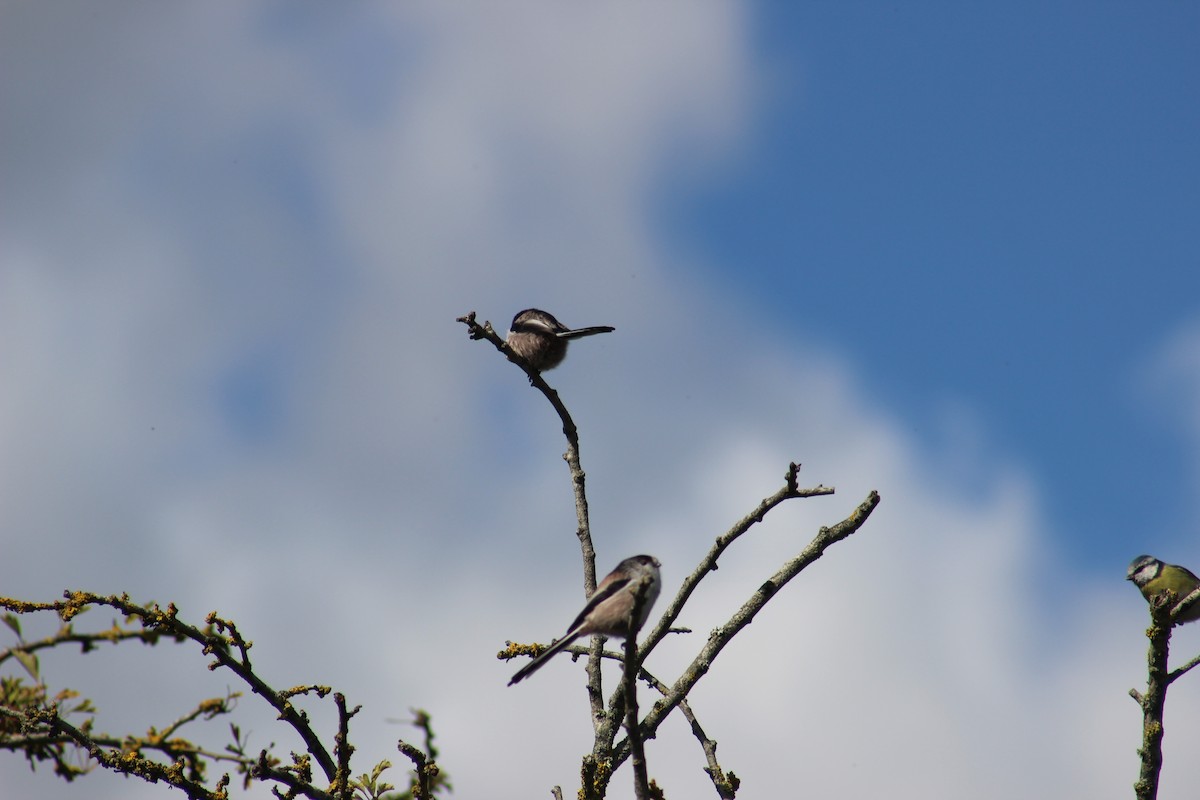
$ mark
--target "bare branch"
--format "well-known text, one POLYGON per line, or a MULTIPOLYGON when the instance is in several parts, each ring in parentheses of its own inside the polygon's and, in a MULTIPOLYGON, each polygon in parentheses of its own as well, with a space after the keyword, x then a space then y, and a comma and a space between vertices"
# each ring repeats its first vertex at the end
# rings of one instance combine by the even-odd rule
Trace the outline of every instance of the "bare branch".
POLYGON ((1174 607, 1171 612, 1171 618, 1173 621, 1178 619, 1195 605, 1200 599, 1200 587, 1198 587, 1189 594, 1181 599, 1174 607))
MULTIPOLYGON (((669 632, 701 580, 716 568, 724 551, 775 507, 788 499, 834 494, 832 487, 798 488, 799 464, 791 463, 783 487, 717 539, 695 570, 685 579, 674 599, 639 647, 633 634, 625 641, 625 676, 606 706, 603 702, 600 659, 620 657, 603 650, 603 637, 593 637, 588 647, 571 646, 568 652, 589 655, 587 689, 595 733, 593 750, 582 761, 580 798, 603 798, 612 774, 625 758, 634 757, 635 794, 640 800, 659 790, 648 780, 642 741, 655 735, 658 726, 675 707, 680 705, 705 753, 709 774, 721 798, 734 798, 740 782, 735 775, 724 773, 716 759, 716 743, 707 737, 686 703, 687 694, 707 671, 715 657, 784 585, 824 553, 824 549, 856 532, 879 503, 879 495, 873 491, 851 516, 831 528, 823 528, 800 554, 786 563, 722 626, 711 635, 691 665, 672 687, 660 686, 664 696, 641 723, 638 719, 636 680, 642 662, 669 632), (628 734, 614 749, 614 741, 623 719, 628 734)), ((579 538, 583 557, 585 592, 589 595, 595 590, 596 576, 583 473, 579 460, 578 430, 558 394, 545 383, 540 373, 510 349, 487 321, 480 326, 473 311, 457 320, 467 325, 471 339, 486 339, 508 359, 522 368, 532 385, 540 390, 558 413, 568 445, 564 458, 569 466, 576 503, 579 538)), ((541 645, 520 645, 509 642, 498 658, 535 655, 543 649, 541 645)), ((561 790, 555 786, 554 795, 561 798, 561 790)))
POLYGON ((157 643, 158 638, 163 635, 161 632, 144 628, 136 630, 122 628, 115 622, 109 630, 92 633, 80 633, 75 631, 71 625, 65 625, 53 634, 42 639, 31 642, 23 642, 15 647, 0 650, 0 664, 13 657, 19 652, 32 653, 66 644, 79 644, 83 653, 91 652, 101 644, 106 642, 115 644, 124 640, 136 639, 152 645, 157 643))
POLYGON ((1200 664, 1200 655, 1197 656, 1171 672, 1168 677, 1168 681, 1172 683, 1179 678, 1200 664))
MULTIPOLYGON (((718 568, 718 560, 728 547, 756 524, 761 522, 772 509, 790 499, 834 494, 835 489, 822 486, 802 490, 798 485, 799 463, 792 462, 785 474, 785 484, 774 494, 762 500, 754 510, 736 523, 725 533, 718 537, 708 552, 691 574, 687 576, 673 600, 658 622, 646 637, 641 647, 641 660, 645 660, 654 647, 669 633, 674 630, 673 625, 693 592, 706 575, 718 568)), ((617 731, 617 721, 623 716, 623 688, 619 687, 608 702, 609 717, 602 732, 606 742, 611 743, 615 738, 617 731)), ((877 504, 879 495, 872 493, 877 504)))
POLYGON ((640 619, 651 580, 650 576, 644 576, 640 582, 630 614, 630 629, 624 643, 625 654, 623 679, 626 710, 625 723, 632 759, 635 799, 640 800, 649 800, 650 794, 648 771, 640 728, 636 689, 637 678, 640 665, 636 634, 633 621, 640 619))
POLYGON ((337 759, 337 774, 331 784, 331 793, 342 800, 350 800, 352 796, 350 761, 351 756, 355 749, 349 742, 349 720, 361 710, 361 706, 357 706, 353 709, 348 709, 345 697, 342 693, 338 692, 333 694, 338 713, 338 731, 335 737, 335 755, 337 759))
POLYGON ((147 739, 156 740, 167 740, 185 725, 202 717, 209 720, 219 715, 230 713, 233 709, 235 700, 241 696, 241 692, 230 692, 223 698, 213 698, 201 702, 196 708, 181 716, 171 723, 160 732, 156 732, 152 728, 147 739))
MULTIPOLYGON (((76 729, 90 741, 86 747, 67 734, 39 724, 36 718, 26 716, 25 710, 45 708, 44 702, 37 702, 37 695, 32 693, 18 705, 6 707, 0 700, 0 720, 7 719, 9 724, 0 724, 0 749, 23 753, 31 762, 50 761, 57 775, 69 781, 91 769, 86 760, 76 767, 65 746, 86 753, 94 747, 105 748, 125 754, 125 759, 141 757, 142 751, 153 751, 186 766, 188 779, 203 782, 208 762, 226 762, 234 764, 243 772, 248 771, 254 761, 239 755, 208 750, 176 735, 182 727, 200 718, 209 719, 231 712, 238 693, 231 693, 223 698, 213 698, 203 701, 194 709, 180 716, 161 730, 152 727, 142 736, 115 736, 91 731, 91 717, 76 729)), ((85 700, 66 713, 92 713, 90 702, 85 700)), ((61 700, 76 693, 66 690, 58 694, 58 715, 65 720, 61 700)), ((38 686, 39 694, 44 698, 44 686, 38 686)))
POLYGON ((311 785, 311 770, 308 764, 307 756, 298 756, 293 752, 293 767, 278 768, 273 764, 267 751, 263 750, 251 773, 254 778, 261 780, 272 780, 288 787, 288 798, 302 795, 313 800, 340 800, 334 796, 311 785))
MULTIPOLYGON (((717 743, 708 737, 700 724, 686 697, 679 704, 679 709, 689 724, 704 753, 707 765, 704 770, 710 777, 721 800, 734 800, 737 790, 740 786, 740 779, 732 772, 726 773, 721 767, 716 758, 717 743)), ((670 688, 642 666, 639 671, 639 676, 662 695, 666 695, 670 688)), ((617 746, 624 746, 624 741, 617 746)))
POLYGON ((424 752, 403 740, 399 740, 397 746, 399 751, 413 761, 416 781, 411 788, 411 795, 414 800, 429 800, 432 796, 432 784, 439 771, 436 762, 431 761, 424 752))
POLYGON ((315 692, 322 697, 329 693, 328 687, 300 687, 278 693, 253 672, 249 657, 252 642, 244 639, 232 622, 210 613, 205 620, 216 632, 202 630, 179 620, 177 607, 170 603, 165 610, 155 604, 145 607, 132 603, 126 595, 102 595, 79 591, 66 591, 63 600, 50 603, 31 603, 0 597, 0 605, 18 613, 44 610, 55 611, 64 622, 68 622, 91 605, 112 607, 150 630, 169 635, 179 640, 189 639, 202 646, 204 654, 213 656, 215 660, 209 665, 210 669, 225 667, 239 676, 255 693, 264 698, 301 737, 309 753, 316 759, 327 779, 332 783, 337 772, 334 762, 310 724, 306 713, 296 708, 289 699, 297 693, 315 692))
MULTIPOLYGON (((470 338, 487 340, 511 361, 519 366, 528 376, 530 384, 543 394, 558 414, 567 443, 567 449, 563 456, 569 468, 577 516, 577 537, 581 549, 585 598, 593 593, 597 585, 594 548, 590 532, 589 511, 585 488, 586 476, 581 466, 578 430, 570 414, 555 390, 546 383, 541 373, 513 351, 495 331, 489 320, 482 325, 477 324, 475 311, 471 311, 456 320, 467 325, 470 338)), ((602 733, 606 731, 600 657, 603 639, 593 636, 587 669, 587 694, 596 738, 593 752, 599 757, 603 757, 603 750, 612 739, 603 740, 602 733)))
POLYGON ((643 660, 670 630, 694 590, 707 574, 718 569, 718 560, 729 546, 756 524, 761 522, 772 509, 789 499, 831 495, 835 493, 835 488, 820 486, 808 489, 800 489, 797 484, 799 464, 791 462, 785 477, 785 485, 772 495, 762 500, 755 509, 732 526, 728 531, 717 538, 713 545, 691 574, 687 576, 672 602, 658 622, 645 638, 642 645, 643 660))
MULTIPOLYGON (((151 783, 163 782, 183 790, 191 800, 227 800, 220 781, 215 790, 211 791, 184 774, 184 763, 182 759, 170 765, 165 765, 118 748, 106 748, 101 746, 86 733, 65 720, 59 713, 57 703, 43 709, 27 709, 24 715, 26 726, 35 729, 46 729, 53 735, 64 735, 78 746, 86 750, 90 757, 107 769, 123 774, 138 776, 151 783)), ((226 775, 224 782, 229 782, 226 775)))
POLYGON ((1171 617, 1171 608, 1173 604, 1173 592, 1168 592, 1150 602, 1151 626, 1145 631, 1150 644, 1147 656, 1148 672, 1146 693, 1138 698, 1143 712, 1143 743, 1139 750, 1140 762, 1139 778, 1134 785, 1136 797, 1140 800, 1156 800, 1162 763, 1163 714, 1167 690, 1171 680, 1168 671, 1169 644, 1172 626, 1171 617))
MULTIPOLYGON (((658 701, 642 723, 646 738, 653 737, 662 721, 685 697, 709 669, 714 659, 736 634, 751 622, 758 612, 778 591, 807 566, 822 556, 828 547, 848 537, 861 528, 880 501, 879 493, 872 491, 849 517, 832 527, 823 527, 805 549, 762 584, 759 588, 725 624, 714 630, 700 652, 663 699, 658 701)), ((628 746, 615 748, 613 752, 615 765, 619 765, 629 754, 628 746)))
POLYGON ((528 376, 530 384, 544 395, 559 416, 568 447, 564 457, 569 467, 575 499, 578 525, 577 531, 584 563, 584 587, 586 595, 590 595, 596 588, 595 553, 591 542, 587 501, 584 487, 586 477, 580 465, 579 452, 578 430, 570 414, 554 389, 547 384, 541 373, 513 351, 495 331, 489 321, 481 325, 476 322, 476 313, 472 311, 456 320, 468 326, 470 338, 487 340, 512 362, 518 365, 528 376))

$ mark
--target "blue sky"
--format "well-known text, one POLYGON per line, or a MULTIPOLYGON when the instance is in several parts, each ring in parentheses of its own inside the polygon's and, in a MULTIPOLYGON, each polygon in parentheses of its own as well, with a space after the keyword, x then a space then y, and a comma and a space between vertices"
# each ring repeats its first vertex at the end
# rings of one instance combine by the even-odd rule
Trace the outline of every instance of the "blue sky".
POLYGON ((939 406, 949 396, 976 409, 996 446, 1028 465, 1053 503, 1053 520, 1072 561, 1085 569, 1114 570, 1141 546, 1194 548, 1193 449, 1173 435, 1173 415, 1195 398, 1158 398, 1169 386, 1148 386, 1144 364, 1164 340, 1195 319, 1200 307, 1200 156, 1194 146, 1200 127, 1200 57, 1191 45, 1200 31, 1200 11, 1181 4, 1101 4, 1084 13, 1074 4, 983 6, 931 3, 912 7, 860 4, 763 4, 755 22, 756 48, 767 70, 768 97, 734 163, 714 184, 670 198, 677 232, 711 267, 714 278, 761 310, 784 336, 790 325, 848 353, 924 437, 936 437, 939 406))
MULTIPOLYGON (((511 666, 493 659, 505 640, 546 640, 560 631, 581 602, 573 509, 556 420, 520 374, 453 321, 471 309, 503 330, 517 309, 544 306, 570 325, 613 324, 615 333, 579 342, 550 378, 579 423, 600 570, 637 551, 660 557, 668 594, 720 533, 778 487, 789 460, 803 462, 802 482, 837 487, 836 495, 781 509, 723 560, 681 623, 710 631, 821 526, 839 521, 873 489, 884 499, 866 529, 803 573, 724 654, 697 690, 693 705, 750 797, 785 795, 800 763, 812 795, 913 797, 1128 796, 1141 720, 1126 691, 1143 679, 1145 606, 1122 574, 1140 551, 1195 566, 1200 442, 1200 155, 1200 12, 1187 5, 650 4, 105 4, 0 3, 0 518, 2 593, 46 600, 74 586, 175 603, 193 620, 216 608, 252 633, 258 666, 278 683, 330 682, 359 701, 360 766, 391 756, 405 708, 427 707, 460 796, 525 797, 571 781, 588 736, 577 672, 565 660, 510 690, 511 666)), ((102 729, 140 730, 229 685, 187 652, 120 651, 42 659, 50 676, 99 700, 102 729)), ((672 796, 707 795, 698 749, 682 724, 663 729, 648 754, 672 796)), ((68 790, 90 798, 162 797, 162 790, 96 775, 68 790)), ((46 793, 51 780, 13 764, 0 770, 0 795, 46 793)), ((694 644, 679 636, 655 653, 652 668, 670 678, 690 660, 694 644)), ((1164 787, 1195 784, 1200 766, 1168 752, 1164 787)), ((1172 688, 1171 718, 1185 720, 1200 694, 1185 681, 1172 688)), ((274 741, 271 717, 244 703, 242 726, 274 741)), ((1170 726, 1173 753, 1195 752, 1200 733, 1170 726)), ((1177 655, 1200 650, 1200 631, 1178 632, 1177 655)))

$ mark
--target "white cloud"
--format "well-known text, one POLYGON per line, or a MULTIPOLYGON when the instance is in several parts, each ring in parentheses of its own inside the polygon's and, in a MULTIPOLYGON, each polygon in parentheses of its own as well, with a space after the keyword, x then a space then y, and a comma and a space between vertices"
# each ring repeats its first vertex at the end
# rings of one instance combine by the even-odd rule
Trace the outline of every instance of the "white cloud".
MULTIPOLYGON (((1043 609, 1038 584, 1055 573, 1036 493, 1020 466, 999 462, 968 412, 952 409, 949 446, 917 442, 841 358, 759 327, 755 315, 697 281, 645 221, 650 189, 672 168, 705 162, 742 129, 757 79, 741 7, 690 3, 685 6, 382 5, 341 13, 290 5, 233 12, 200 7, 70 20, 27 6, 3 36, 10 62, 40 67, 0 77, 11 120, 36 119, 39 127, 0 154, 6 197, 4 211, 0 277, 0 477, 0 550, 23 556, 0 563, 5 594, 44 599, 77 585, 178 602, 192 620, 217 607, 256 639, 256 664, 281 685, 329 681, 366 706, 354 726, 362 771, 413 732, 385 721, 419 705, 433 712, 444 762, 461 796, 525 797, 572 781, 589 736, 577 674, 564 659, 520 687, 503 686, 514 667, 493 660, 505 638, 544 639, 560 631, 580 600, 571 502, 556 419, 518 373, 452 321, 472 308, 501 327, 519 306, 542 303, 573 324, 616 324, 617 334, 579 343, 553 378, 580 423, 601 570, 632 551, 654 551, 676 584, 716 535, 777 487, 789 460, 803 461, 803 482, 836 485, 839 494, 782 507, 732 551, 683 619, 698 633, 665 646, 650 666, 671 678, 700 639, 820 526, 837 521, 875 487, 884 501, 864 530, 802 574, 722 656, 695 696, 696 710, 750 796, 778 796, 797 786, 842 795, 1011 797, 1019 792, 1124 796, 1135 772, 1136 716, 1124 691, 1141 675, 1140 615, 1119 586, 1084 587, 1079 607, 1043 609)), ((151 687, 166 718, 225 685, 194 653, 171 655, 168 674, 152 672, 142 649, 86 662, 57 661, 53 673, 93 694, 110 692, 102 726, 134 730, 151 723, 137 693, 151 687)), ((672 796, 707 795, 699 749, 676 719, 649 746, 654 771, 672 796)), ((15 759, 0 775, 6 797, 48 791, 52 777, 26 774, 15 759)), ((89 797, 163 796, 162 788, 85 778, 89 797)), ((257 742, 288 740, 246 699, 257 742)), ((1191 779, 1177 759, 1168 764, 1179 786, 1191 779)))

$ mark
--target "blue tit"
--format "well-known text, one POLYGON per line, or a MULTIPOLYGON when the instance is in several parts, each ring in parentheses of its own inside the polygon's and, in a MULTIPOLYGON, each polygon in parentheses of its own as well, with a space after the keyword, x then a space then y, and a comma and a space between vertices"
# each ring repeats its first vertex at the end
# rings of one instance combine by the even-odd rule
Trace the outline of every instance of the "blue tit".
MULTIPOLYGON (((1200 578, 1184 567, 1165 563, 1149 555, 1140 555, 1131 562, 1127 572, 1127 580, 1134 582, 1148 602, 1167 590, 1175 591, 1177 602, 1185 598, 1200 585, 1200 578)), ((1197 601, 1174 621, 1178 624, 1200 620, 1200 601, 1197 601)))

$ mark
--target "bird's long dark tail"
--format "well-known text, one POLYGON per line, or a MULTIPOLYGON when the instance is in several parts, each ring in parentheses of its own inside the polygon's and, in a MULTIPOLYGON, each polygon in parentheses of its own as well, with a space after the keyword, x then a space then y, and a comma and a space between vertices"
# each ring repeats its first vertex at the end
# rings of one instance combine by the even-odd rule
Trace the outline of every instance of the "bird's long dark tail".
POLYGON ((557 334, 558 338, 567 339, 574 339, 597 334, 611 332, 616 329, 611 326, 594 326, 585 328, 571 330, 562 332, 557 334))
POLYGON ((552 657, 572 643, 578 637, 569 634, 551 645, 543 652, 516 673, 509 682, 509 686, 517 683, 531 675, 543 666, 552 657))

